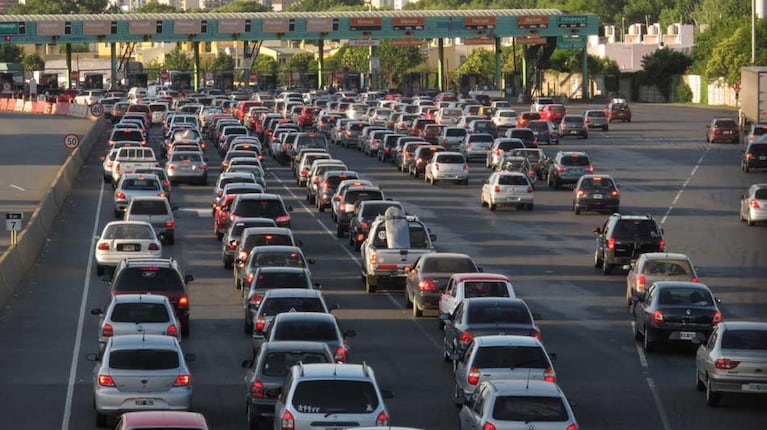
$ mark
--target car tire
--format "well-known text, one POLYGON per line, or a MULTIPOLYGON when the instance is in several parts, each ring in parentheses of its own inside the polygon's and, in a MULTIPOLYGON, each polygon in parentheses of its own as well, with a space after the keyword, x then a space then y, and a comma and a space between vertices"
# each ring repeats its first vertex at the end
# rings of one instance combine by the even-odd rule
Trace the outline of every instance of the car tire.
POLYGON ((438 180, 436 180, 432 175, 431 180, 431 185, 433 186, 437 184, 438 180))
POLYGON ((171 245, 172 245, 176 242, 175 241, 174 233, 168 233, 165 238, 166 244, 171 245))
POLYGON ((707 377, 706 388, 705 390, 706 394, 706 402, 707 406, 714 407, 718 406, 720 399, 721 401, 722 394, 718 392, 711 391, 711 381, 710 377, 707 377))
POLYGON ((100 413, 96 411, 95 421, 96 427, 99 428, 104 428, 108 427, 108 416, 100 413))
POLYGON ((405 308, 412 306, 412 300, 411 302, 410 296, 407 290, 407 286, 405 290, 405 308))
POLYGON ((103 275, 105 270, 103 265, 97 264, 96 267, 96 272, 97 276, 101 276, 103 275))
POLYGON ((745 173, 749 173, 749 168, 747 164, 742 164, 742 171, 745 173))
POLYGON ((650 353, 654 351, 655 347, 655 342, 650 341, 650 336, 648 332, 646 325, 645 328, 643 336, 643 349, 645 353, 650 353))
POLYGON ((490 211, 496 211, 497 207, 498 206, 494 203, 492 203, 488 202, 488 207, 490 211))
POLYGON ((467 179, 463 179, 465 180, 461 181, 462 185, 466 186, 469 185, 469 180, 467 179))
POLYGON ((223 261, 223 267, 226 269, 231 270, 233 267, 233 262, 228 260, 229 259, 224 258, 223 261))
POLYGON ((423 310, 419 309, 417 304, 416 301, 413 301, 412 304, 412 309, 414 318, 421 318, 423 315, 423 310))
POLYGON ((594 256, 594 266, 595 268, 599 268, 602 264, 602 258, 600 258, 600 255, 598 247, 595 251, 594 256))
POLYGON ((603 126, 602 129, 602 131, 607 131, 609 130, 608 126, 603 126))
POLYGON ((450 359, 450 353, 448 352, 446 335, 444 333, 443 335, 443 359, 445 363, 449 363, 453 360, 450 359))
POLYGON ((575 214, 576 215, 580 215, 581 211, 580 207, 578 207, 574 202, 573 206, 573 210, 575 214))
POLYGON ((338 238, 342 238, 344 234, 344 230, 342 226, 339 224, 338 223, 336 230, 336 235, 338 238))
POLYGON ((246 335, 252 334, 253 330, 253 325, 252 321, 249 321, 249 317, 248 319, 247 316, 244 319, 243 330, 246 335))
POLYGON ((605 257, 603 256, 602 262, 602 266, 601 268, 603 275, 610 275, 612 271, 613 267, 613 265, 609 263, 605 257))
POLYGON ((369 295, 376 292, 377 286, 370 282, 370 278, 366 276, 365 279, 365 285, 366 291, 369 295))
POLYGON ((317 206, 319 214, 320 213, 324 213, 325 211, 325 207, 320 202, 317 206))
POLYGON ((697 368, 695 370, 695 382, 696 390, 702 392, 706 390, 706 386, 700 378, 697 368))
POLYGON ((117 209, 114 209, 114 218, 118 218, 118 219, 122 217, 123 213, 123 212, 117 209))
POLYGON ((222 241, 224 234, 220 232, 215 232, 217 241, 222 241))

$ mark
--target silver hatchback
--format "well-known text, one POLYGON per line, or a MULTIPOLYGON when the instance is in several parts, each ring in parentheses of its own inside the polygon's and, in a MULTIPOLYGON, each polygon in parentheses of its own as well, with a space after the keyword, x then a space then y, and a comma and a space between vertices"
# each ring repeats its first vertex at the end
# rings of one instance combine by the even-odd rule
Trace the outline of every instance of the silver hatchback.
POLYGON ((203 185, 207 185, 208 181, 208 175, 207 164, 204 156, 201 152, 193 151, 174 151, 165 165, 165 171, 171 182, 183 182, 195 183, 203 185))
POLYGON ((482 187, 480 198, 481 206, 487 205, 491 211, 496 210, 497 206, 515 206, 518 208, 525 208, 532 211, 534 207, 534 189, 527 176, 520 172, 495 172, 486 180, 482 187))
POLYGON ((465 138, 459 146, 459 151, 466 156, 467 160, 476 159, 486 159, 487 153, 494 142, 495 136, 488 133, 474 133, 472 134, 467 134, 465 138))
POLYGON ((98 308, 91 309, 91 314, 100 317, 99 344, 101 350, 105 346, 109 338, 131 334, 153 334, 171 336, 180 340, 180 325, 168 297, 162 295, 144 294, 124 294, 113 296, 106 310, 98 308))
POLYGON ((122 175, 114 191, 114 215, 116 219, 122 217, 133 199, 139 197, 161 197, 166 198, 165 192, 157 175, 151 174, 139 174, 131 173, 122 175))
POLYGON ((469 178, 469 170, 466 158, 461 153, 455 152, 438 152, 433 155, 431 159, 425 167, 424 176, 425 181, 429 182, 433 185, 440 181, 454 181, 468 186, 469 178))

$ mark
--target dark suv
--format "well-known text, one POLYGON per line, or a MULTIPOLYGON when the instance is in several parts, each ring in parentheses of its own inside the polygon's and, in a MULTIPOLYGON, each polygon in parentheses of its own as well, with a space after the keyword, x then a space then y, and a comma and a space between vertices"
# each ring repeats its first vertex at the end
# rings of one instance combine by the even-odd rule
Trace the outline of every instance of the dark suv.
POLYGON ((620 200, 620 195, 613 178, 607 175, 589 175, 582 176, 574 188, 573 203, 573 211, 577 216, 583 211, 591 211, 613 213, 619 212, 620 200))
POLYGON ((748 143, 742 157, 741 166, 742 171, 748 173, 750 169, 758 169, 767 168, 767 140, 760 139, 759 141, 748 143))
POLYGON ((110 284, 110 296, 126 294, 154 294, 167 296, 180 322, 182 336, 189 336, 189 296, 186 284, 194 280, 192 275, 183 275, 175 259, 160 258, 133 258, 122 260, 116 268, 110 284))
POLYGON ((610 274, 614 266, 620 266, 627 265, 641 254, 651 252, 664 252, 665 242, 663 238, 663 230, 650 215, 641 216, 631 215, 623 215, 616 213, 609 217, 602 227, 595 228, 593 232, 597 235, 594 259, 594 266, 601 269, 604 275, 610 274))

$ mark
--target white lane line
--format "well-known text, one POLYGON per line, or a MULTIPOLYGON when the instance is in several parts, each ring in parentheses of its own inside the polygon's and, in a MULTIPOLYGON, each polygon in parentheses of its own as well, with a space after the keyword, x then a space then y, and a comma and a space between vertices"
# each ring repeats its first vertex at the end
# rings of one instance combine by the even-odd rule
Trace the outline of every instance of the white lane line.
POLYGON ((664 430, 672 430, 668 416, 662 403, 660 397, 657 392, 655 384, 652 378, 648 377, 647 376, 646 381, 649 387, 655 404, 661 420, 662 425, 664 430))
POLYGON ((27 191, 23 188, 19 186, 14 184, 10 184, 9 186, 19 191, 25 192, 27 191))
MULTIPOLYGON (((339 246, 350 259, 356 263, 361 271, 362 263, 358 256, 351 253, 335 235, 316 215, 302 200, 298 198, 291 188, 288 187, 277 175, 272 172, 270 172, 272 176, 293 198, 295 198, 307 214, 313 218, 328 235, 334 238, 339 246)), ((440 345, 424 327, 415 320, 412 320, 417 329, 423 334, 438 351, 443 351, 443 345, 440 345)), ((403 306, 391 295, 393 294, 387 292, 385 294, 392 303, 399 309, 404 310, 403 306)))
MULTIPOLYGON (((90 280, 90 276, 95 252, 94 248, 97 241, 91 241, 91 245, 89 251, 89 256, 86 270, 76 335, 73 351, 68 383, 61 430, 68 430, 70 424, 73 393, 79 360, 85 311, 89 294, 90 280)), ((104 183, 102 180, 93 226, 93 231, 90 237, 95 237, 98 233, 98 228, 102 203, 104 192, 104 183)))
POLYGON ((663 217, 660 222, 661 224, 665 223, 668 217, 678 202, 681 196, 691 181, 691 180, 696 173, 710 149, 712 145, 708 145, 689 175, 684 182, 672 201, 671 205, 667 209, 663 217))

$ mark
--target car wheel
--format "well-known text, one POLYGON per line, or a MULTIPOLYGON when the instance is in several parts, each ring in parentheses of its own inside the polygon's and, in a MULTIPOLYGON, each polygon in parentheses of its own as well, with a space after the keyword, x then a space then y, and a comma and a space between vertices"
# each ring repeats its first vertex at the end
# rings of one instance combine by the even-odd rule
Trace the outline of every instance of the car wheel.
POLYGON ((492 203, 488 202, 488 206, 490 211, 495 211, 497 209, 497 205, 494 203, 492 203))
POLYGON ((609 130, 608 126, 606 126, 602 127, 603 132, 604 131, 608 131, 609 130))
POLYGON ((341 225, 339 223, 337 226, 336 232, 336 236, 340 238, 342 238, 344 234, 344 231, 341 225))
POLYGON ((695 370, 695 380, 696 390, 701 392, 706 390, 706 386, 700 378, 697 368, 695 370))
POLYGON ((743 164, 742 167, 742 171, 746 173, 749 173, 749 167, 745 164, 743 164))
POLYGON ((612 271, 613 265, 608 262, 606 258, 603 257, 602 262, 602 273, 605 275, 610 275, 612 271))
POLYGON ((708 135, 706 135, 706 142, 708 143, 712 142, 711 141, 708 135))
POLYGON ((747 216, 746 221, 748 226, 754 226, 755 224, 755 223, 752 219, 750 212, 749 210, 749 214, 747 216))
POLYGON ((453 360, 450 359, 450 354, 448 351, 447 343, 447 339, 445 334, 443 334, 443 358, 444 362, 449 363, 453 360))
POLYGON ((581 211, 580 207, 578 207, 574 202, 573 206, 573 210, 575 214, 576 215, 580 215, 581 211))
POLYGON ((223 268, 231 270, 233 267, 233 261, 231 261, 225 257, 223 259, 223 268))
POLYGON ((253 322, 247 316, 247 312, 246 315, 244 319, 244 323, 243 327, 245 335, 246 334, 252 334, 253 330, 253 322))
POLYGON ((412 303, 412 307, 413 315, 415 318, 419 318, 423 316, 423 310, 419 309, 417 304, 416 301, 413 301, 412 303))
POLYGON ((706 384, 706 404, 711 407, 717 407, 721 398, 722 394, 717 392, 712 391, 711 386, 711 380, 708 376, 706 384))
POLYGON ((431 185, 433 186, 437 184, 438 180, 436 180, 432 175, 431 180, 431 185))
POLYGON ((104 273, 104 266, 99 264, 97 264, 96 267, 96 272, 97 276, 102 276, 104 273))
POLYGON ((216 237, 217 241, 222 241, 224 234, 220 232, 216 232, 216 237))
POLYGON ((469 185, 469 179, 464 179, 461 183, 466 186, 467 185, 469 185))
POLYGON ((95 421, 97 429, 98 428, 104 428, 108 426, 108 416, 103 414, 101 414, 98 412, 96 412, 96 417, 95 421))
POLYGON ((594 256, 594 266, 595 268, 599 268, 602 264, 602 258, 600 258, 600 255, 598 247, 595 251, 594 256))
POLYGON ((368 278, 366 275, 365 280, 366 293, 367 292, 369 294, 375 293, 377 288, 376 289, 377 286, 370 282, 369 276, 368 278))
POLYGON ((324 205, 320 203, 317 204, 318 212, 323 213, 324 213, 325 209, 324 205))
POLYGON ((255 414, 249 400, 247 403, 247 418, 248 430, 260 430, 262 426, 262 420, 255 414))
POLYGON ((650 336, 646 326, 644 327, 643 344, 643 348, 644 352, 649 353, 653 352, 655 347, 655 343, 651 341, 650 340, 650 336))

